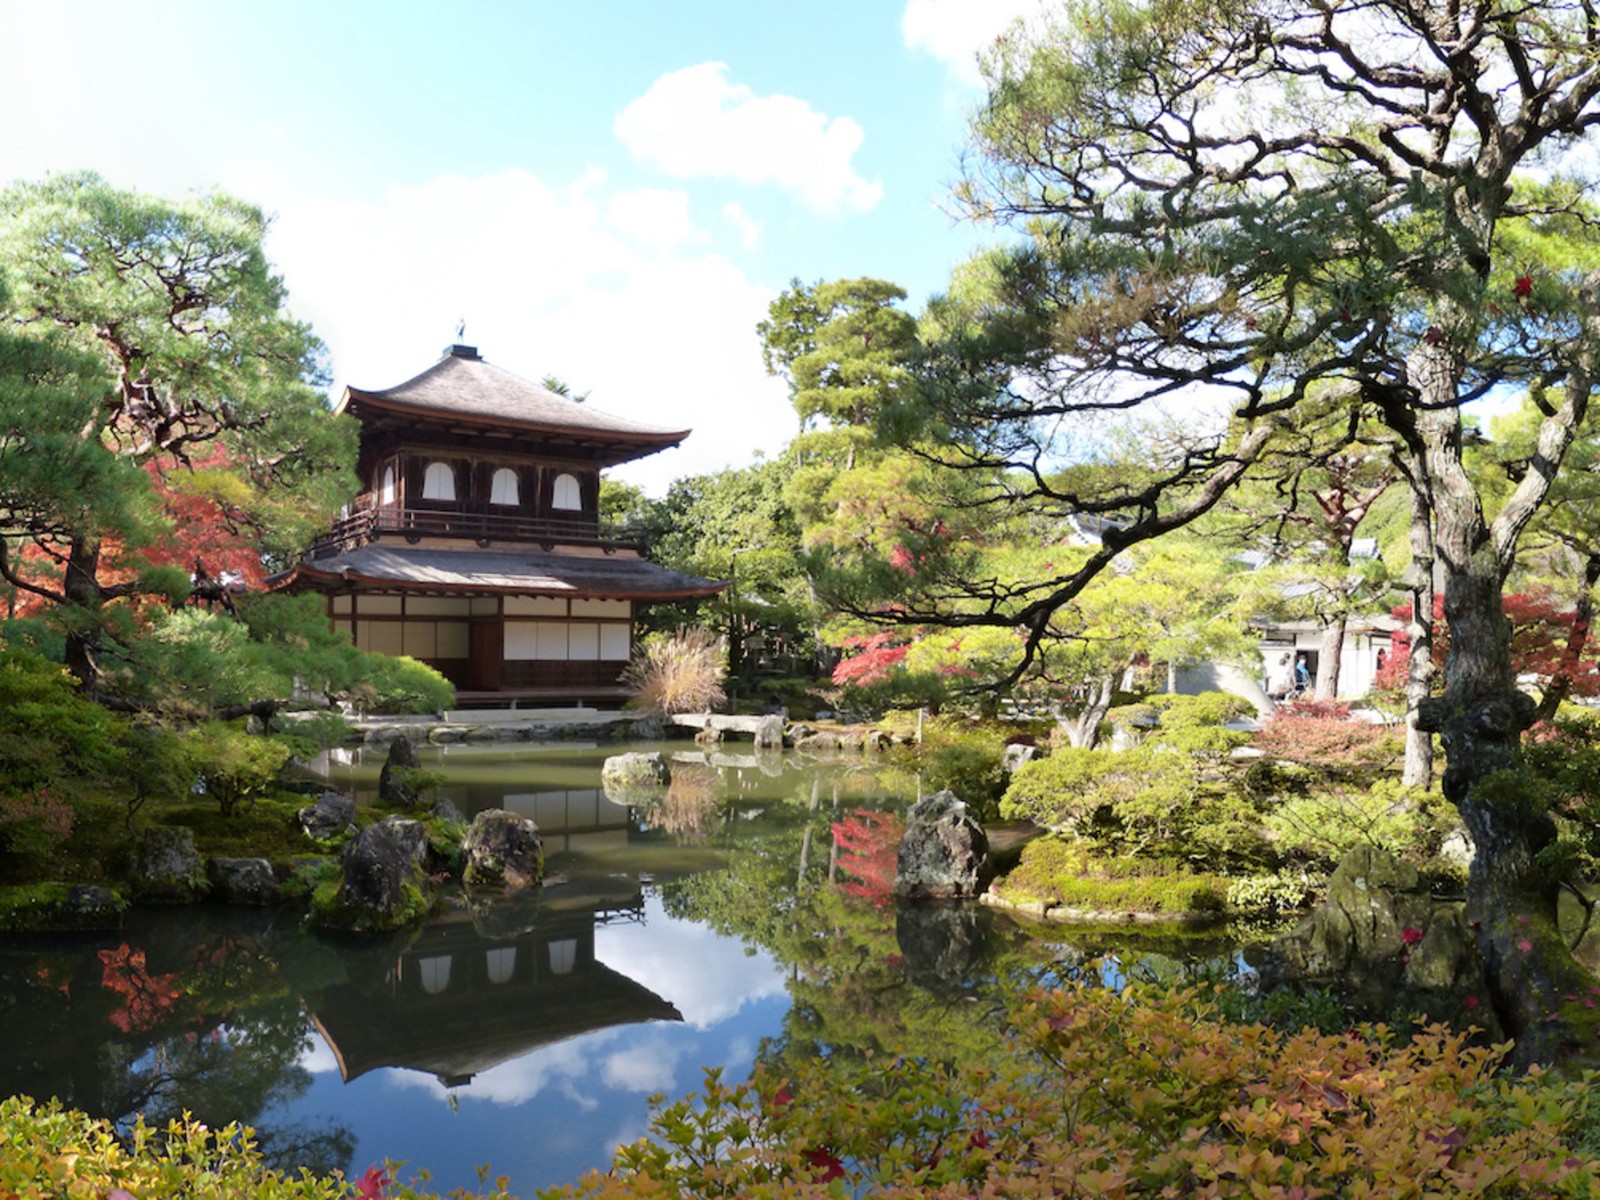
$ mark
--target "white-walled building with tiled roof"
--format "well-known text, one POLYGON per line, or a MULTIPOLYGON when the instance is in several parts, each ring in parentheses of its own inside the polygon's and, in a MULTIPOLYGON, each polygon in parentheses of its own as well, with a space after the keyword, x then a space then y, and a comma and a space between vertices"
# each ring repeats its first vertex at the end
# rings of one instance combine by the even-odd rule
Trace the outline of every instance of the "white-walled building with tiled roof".
POLYGON ((495 367, 469 346, 452 345, 435 365, 399 385, 378 392, 347 387, 339 407, 361 422, 357 470, 363 489, 334 528, 294 567, 272 582, 280 590, 321 592, 327 599, 329 618, 362 649, 417 658, 441 671, 465 696, 603 700, 620 697, 619 677, 631 654, 634 616, 644 603, 712 597, 726 585, 668 570, 648 561, 636 543, 607 537, 598 524, 601 469, 675 446, 689 434, 614 417, 495 367))

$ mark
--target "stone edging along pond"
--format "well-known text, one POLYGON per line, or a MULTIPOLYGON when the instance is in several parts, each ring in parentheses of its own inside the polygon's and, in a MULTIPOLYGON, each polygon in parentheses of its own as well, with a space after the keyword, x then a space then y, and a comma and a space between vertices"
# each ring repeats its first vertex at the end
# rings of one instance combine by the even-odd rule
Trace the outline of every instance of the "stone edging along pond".
POLYGON ((989 889, 978 895, 978 902, 986 906, 1053 923, 1067 925, 1202 925, 1219 923, 1219 915, 1214 913, 1178 912, 1150 912, 1126 910, 1102 910, 1078 908, 1049 901, 1010 901, 989 889))

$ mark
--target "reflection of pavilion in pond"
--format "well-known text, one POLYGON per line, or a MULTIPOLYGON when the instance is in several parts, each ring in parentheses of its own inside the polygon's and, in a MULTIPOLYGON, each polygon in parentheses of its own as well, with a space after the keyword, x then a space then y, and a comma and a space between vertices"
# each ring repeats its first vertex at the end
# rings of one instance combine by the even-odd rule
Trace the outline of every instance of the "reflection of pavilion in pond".
POLYGON ((434 1074, 447 1088, 466 1084, 478 1073, 568 1038, 610 1027, 652 1021, 682 1021, 682 1015, 670 1002, 595 959, 595 928, 599 924, 643 920, 644 902, 638 883, 620 878, 601 882, 581 895, 562 894, 500 903, 475 915, 462 908, 435 919, 397 953, 358 956, 348 961, 349 979, 308 1000, 312 1021, 334 1055, 345 1082, 377 1068, 402 1067, 434 1074), (504 935, 492 936, 487 928, 504 928, 504 935))
MULTIPOLYGON (((600 760, 575 767, 561 756, 595 749, 592 743, 563 742, 545 751, 507 749, 504 745, 458 745, 422 748, 424 767, 444 777, 429 793, 431 798, 448 801, 468 819, 487 809, 503 809, 533 820, 538 826, 547 856, 573 851, 596 855, 628 845, 634 828, 632 808, 609 800, 598 783, 600 760)), ((376 799, 378 770, 387 752, 373 753, 336 748, 322 757, 318 773, 335 786, 349 790, 360 803, 372 804, 376 799)))

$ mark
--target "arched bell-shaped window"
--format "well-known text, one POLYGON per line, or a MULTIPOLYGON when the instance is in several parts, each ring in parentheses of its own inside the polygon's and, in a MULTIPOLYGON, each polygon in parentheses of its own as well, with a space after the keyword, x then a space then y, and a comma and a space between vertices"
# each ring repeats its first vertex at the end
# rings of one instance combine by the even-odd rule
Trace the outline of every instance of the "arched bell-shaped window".
POLYGON ((553 485, 552 508, 564 510, 578 511, 582 509, 582 500, 578 480, 571 474, 560 474, 555 479, 553 485))
POLYGON ((577 939, 569 939, 552 940, 548 945, 550 970, 553 975, 565 975, 571 973, 575 964, 577 948, 577 939))
POLYGON ((379 504, 386 506, 392 506, 396 500, 396 477, 395 468, 391 465, 384 468, 379 494, 379 504))
POLYGON ((450 464, 436 461, 429 464, 425 472, 422 498, 425 500, 452 501, 456 500, 455 474, 450 464))
POLYGON ((515 971, 517 947, 511 946, 486 949, 485 953, 488 978, 492 984, 502 984, 508 982, 513 978, 515 971))
POLYGON ((436 995, 447 989, 449 984, 452 960, 452 955, 444 955, 423 958, 419 960, 420 981, 425 994, 436 995))
POLYGON ((516 472, 508 467, 495 470, 491 480, 491 493, 490 502, 495 505, 506 506, 516 506, 520 503, 518 479, 516 472))

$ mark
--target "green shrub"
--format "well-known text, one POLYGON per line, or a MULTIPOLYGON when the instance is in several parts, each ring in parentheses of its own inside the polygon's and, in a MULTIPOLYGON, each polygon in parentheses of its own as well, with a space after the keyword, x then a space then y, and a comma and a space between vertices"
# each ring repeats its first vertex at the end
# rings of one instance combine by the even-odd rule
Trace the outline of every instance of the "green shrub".
POLYGON ((1192 695, 1169 693, 1154 694, 1146 697, 1144 704, 1155 712, 1163 729, 1168 731, 1222 725, 1232 719, 1254 716, 1256 709, 1250 701, 1234 694, 1218 691, 1210 691, 1192 695))
POLYGON ((370 663, 366 678, 347 693, 358 709, 365 712, 402 714, 440 712, 455 706, 455 688, 446 678, 433 668, 417 660, 402 656, 369 655, 370 663))
POLYGON ((1234 749, 1249 743, 1253 734, 1246 731, 1231 730, 1218 725, 1179 726, 1169 729, 1164 725, 1149 736, 1148 743, 1178 753, 1204 759, 1218 759, 1227 757, 1234 749))
POLYGON ((1092 842, 1107 855, 1154 853, 1179 856, 1214 869, 1234 870, 1263 861, 1268 851, 1255 810, 1235 787, 1210 784, 1201 778, 1201 760, 1154 743, 1119 752, 1064 747, 1017 770, 999 804, 1002 817, 1029 820, 1092 842))
POLYGON ((995 888, 996 893, 1012 903, 1043 902, 1070 907, 1112 912, 1137 912, 1167 914, 1215 914, 1225 909, 1228 881, 1216 876, 1194 873, 1181 863, 1150 859, 1097 857, 1081 843, 1047 836, 1028 843, 1016 867, 995 888))
POLYGON ((79 695, 76 683, 63 667, 27 651, 4 648, 0 650, 0 791, 10 794, 33 793, 43 788, 72 793, 114 776, 120 761, 116 739, 119 723, 107 710, 79 695))
POLYGON ((1324 784, 1297 795, 1291 794, 1266 810, 1265 824, 1284 856, 1331 870, 1351 849, 1365 844, 1425 867, 1437 855, 1447 836, 1461 825, 1456 810, 1437 793, 1407 786, 1393 778, 1379 780, 1365 788, 1324 784))
POLYGON ((709 1072, 702 1096, 655 1104, 649 1137, 618 1150, 612 1168, 545 1195, 580 1200, 678 1199, 713 1196, 1066 1197, 1366 1197, 1370 1200, 1471 1196, 1495 1200, 1594 1196, 1600 1176, 1593 1143, 1600 1103, 1592 1081, 1497 1073, 1499 1055, 1439 1026, 1400 1043, 1384 1030, 1294 1031, 1228 1021, 1216 989, 1119 991, 1089 984, 1040 993, 1013 1016, 1013 1052, 970 1067, 914 1057, 856 1062, 834 1055, 786 1062, 781 1076, 766 1071, 734 1088, 709 1072))
MULTIPOLYGON (((355 1188, 338 1172, 323 1177, 307 1172, 286 1173, 267 1168, 251 1131, 236 1124, 213 1130, 188 1118, 151 1128, 140 1117, 124 1137, 109 1123, 60 1106, 53 1101, 41 1105, 22 1095, 0 1100, 0 1196, 8 1200, 143 1200, 147 1197, 183 1197, 187 1200, 347 1200, 354 1195, 382 1196, 390 1200, 422 1200, 435 1195, 395 1179, 393 1166, 370 1168, 355 1188)), ((503 1180, 497 1180, 492 1191, 477 1194, 477 1200, 512 1200, 503 1180)))
POLYGON ((250 734, 225 722, 213 721, 197 726, 183 734, 186 753, 196 782, 196 787, 214 800, 224 816, 230 816, 272 790, 290 753, 288 746, 274 739, 250 734))
POLYGON ((971 806, 980 819, 988 819, 998 811, 998 802, 1007 785, 1007 775, 1004 768, 1004 747, 991 734, 973 733, 935 741, 923 747, 919 762, 925 786, 930 790, 950 790, 971 806))
POLYGON ((1226 896, 1228 909, 1243 914, 1279 915, 1298 911, 1306 906, 1321 883, 1304 872, 1282 871, 1265 875, 1256 875, 1234 880, 1228 884, 1226 896))

